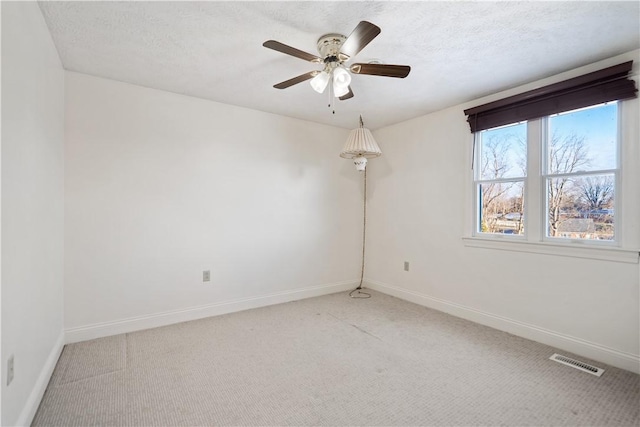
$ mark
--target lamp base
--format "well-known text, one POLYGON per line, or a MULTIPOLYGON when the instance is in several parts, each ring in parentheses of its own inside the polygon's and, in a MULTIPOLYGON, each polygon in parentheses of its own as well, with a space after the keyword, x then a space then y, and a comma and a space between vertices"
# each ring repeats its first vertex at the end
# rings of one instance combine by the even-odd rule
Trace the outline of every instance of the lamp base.
POLYGON ((365 171, 367 163, 367 158, 362 156, 358 157, 353 158, 354 164, 359 172, 361 172, 365 171))

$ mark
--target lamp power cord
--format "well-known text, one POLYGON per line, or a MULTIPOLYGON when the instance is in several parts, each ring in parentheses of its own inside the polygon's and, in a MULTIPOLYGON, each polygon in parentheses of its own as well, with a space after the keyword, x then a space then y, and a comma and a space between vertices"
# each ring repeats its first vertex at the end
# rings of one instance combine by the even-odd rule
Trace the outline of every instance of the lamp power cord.
POLYGON ((349 293, 350 298, 370 298, 371 294, 362 291, 363 280, 364 276, 365 266, 365 254, 366 232, 366 221, 367 217, 366 213, 367 209, 367 170, 365 167, 364 174, 364 186, 363 209, 363 222, 362 245, 362 258, 361 271, 360 282, 357 288, 356 288, 349 293))

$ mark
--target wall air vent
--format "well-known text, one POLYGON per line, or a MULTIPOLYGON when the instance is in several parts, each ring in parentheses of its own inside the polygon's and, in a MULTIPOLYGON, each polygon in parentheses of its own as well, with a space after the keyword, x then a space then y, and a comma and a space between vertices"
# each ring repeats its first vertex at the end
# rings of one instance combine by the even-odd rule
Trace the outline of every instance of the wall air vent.
POLYGON ((550 359, 568 366, 570 366, 580 370, 594 375, 600 377, 604 373, 604 369, 599 368, 577 360, 564 356, 557 354, 553 354, 550 359))

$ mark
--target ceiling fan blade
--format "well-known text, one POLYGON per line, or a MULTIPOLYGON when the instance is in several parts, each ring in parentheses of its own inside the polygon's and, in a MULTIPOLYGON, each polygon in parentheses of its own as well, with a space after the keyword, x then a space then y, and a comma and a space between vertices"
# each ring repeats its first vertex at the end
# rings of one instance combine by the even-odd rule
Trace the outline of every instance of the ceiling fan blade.
POLYGON ((317 62, 319 63, 323 61, 322 58, 300 50, 284 44, 274 40, 269 40, 265 42, 264 41, 263 46, 301 59, 312 62, 317 62))
POLYGON ((400 78, 405 78, 409 73, 412 67, 404 65, 375 64, 361 63, 351 64, 350 71, 355 74, 361 74, 382 76, 400 78))
POLYGON ((339 97, 338 99, 341 100, 346 100, 351 98, 355 95, 354 94, 350 86, 349 87, 349 91, 348 93, 344 95, 339 97))
POLYGON ((312 71, 307 73, 306 73, 285 81, 278 83, 273 87, 279 89, 284 89, 294 85, 310 79, 316 76, 320 71, 312 71))
POLYGON ((351 33, 341 47, 339 52, 349 57, 353 57, 357 54, 373 40, 381 31, 379 27, 367 21, 361 21, 351 33))

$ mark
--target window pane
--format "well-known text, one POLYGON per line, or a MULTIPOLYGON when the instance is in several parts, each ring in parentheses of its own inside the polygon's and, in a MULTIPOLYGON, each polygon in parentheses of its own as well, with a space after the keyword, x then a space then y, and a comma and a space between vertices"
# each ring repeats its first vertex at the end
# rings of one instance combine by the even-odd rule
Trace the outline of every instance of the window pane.
POLYGON ((556 174, 613 169, 617 168, 617 102, 606 104, 551 116, 549 120, 549 140, 547 146, 547 173, 556 174))
POLYGON ((491 129, 478 133, 479 146, 478 167, 479 180, 507 178, 522 177, 526 176, 526 123, 521 123, 503 127, 491 129))
POLYGON ((615 176, 612 174, 602 175, 556 178, 546 179, 547 195, 548 217, 547 235, 551 237, 575 239, 606 240, 614 240, 615 213, 614 208, 615 184, 615 176))
POLYGON ((486 183, 478 184, 478 198, 479 202, 478 217, 479 218, 477 231, 482 233, 507 234, 516 234, 520 235, 524 233, 524 185, 523 181, 513 181, 515 182, 486 183))

